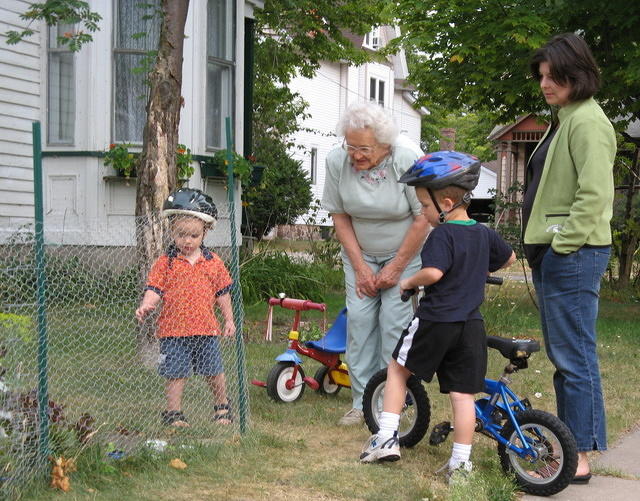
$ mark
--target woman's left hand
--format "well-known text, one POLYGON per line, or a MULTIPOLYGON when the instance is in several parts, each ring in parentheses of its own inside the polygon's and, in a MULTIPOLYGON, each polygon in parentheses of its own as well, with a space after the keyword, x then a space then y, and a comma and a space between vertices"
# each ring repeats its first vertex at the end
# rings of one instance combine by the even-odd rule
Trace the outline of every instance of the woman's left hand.
POLYGON ((399 281, 403 270, 398 267, 394 265, 393 261, 392 261, 382 268, 375 278, 375 284, 378 289, 387 289, 395 286, 399 281))

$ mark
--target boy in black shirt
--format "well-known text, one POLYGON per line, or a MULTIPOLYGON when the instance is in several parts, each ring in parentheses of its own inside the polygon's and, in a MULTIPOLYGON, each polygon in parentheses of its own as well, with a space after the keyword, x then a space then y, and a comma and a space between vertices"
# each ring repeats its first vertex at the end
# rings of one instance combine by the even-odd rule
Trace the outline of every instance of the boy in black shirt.
POLYGON ((400 290, 412 290, 424 285, 425 292, 415 316, 400 338, 388 368, 379 432, 368 440, 360 457, 361 462, 394 461, 400 458, 397 430, 401 411, 405 402, 406 382, 412 372, 428 383, 437 373, 441 392, 449 394, 454 418, 454 442, 452 455, 447 466, 449 473, 471 471, 470 453, 475 424, 474 394, 483 391, 487 362, 486 339, 482 317, 479 308, 484 298, 484 287, 488 273, 511 265, 515 260, 515 254, 496 232, 469 218, 466 211, 479 177, 480 163, 475 157, 450 150, 424 155, 398 180, 415 187, 425 215, 434 228, 422 249, 422 269, 412 276, 400 282, 400 290))

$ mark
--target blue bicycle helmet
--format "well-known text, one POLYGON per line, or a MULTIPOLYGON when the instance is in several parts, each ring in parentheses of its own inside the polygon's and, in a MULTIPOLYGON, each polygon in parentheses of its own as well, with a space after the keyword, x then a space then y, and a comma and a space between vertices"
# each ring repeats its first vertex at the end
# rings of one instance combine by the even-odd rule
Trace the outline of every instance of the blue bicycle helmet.
POLYGON ((163 215, 168 216, 176 214, 186 215, 196 217, 211 225, 215 223, 217 219, 217 209, 211 197, 198 189, 182 188, 169 195, 163 206, 163 215))
POLYGON ((453 185, 460 187, 470 192, 478 185, 481 163, 477 157, 464 153, 453 151, 439 151, 428 153, 414 162, 413 166, 400 177, 399 182, 414 186, 421 186, 433 190, 439 190, 453 185))

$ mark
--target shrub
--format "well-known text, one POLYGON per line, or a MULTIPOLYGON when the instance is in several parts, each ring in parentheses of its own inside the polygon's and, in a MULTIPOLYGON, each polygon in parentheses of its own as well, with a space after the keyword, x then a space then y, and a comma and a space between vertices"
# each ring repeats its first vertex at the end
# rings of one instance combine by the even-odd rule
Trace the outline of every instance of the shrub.
POLYGON ((269 159, 263 161, 266 167, 262 180, 258 185, 247 187, 243 194, 244 209, 243 234, 252 236, 260 239, 277 225, 294 223, 298 217, 306 213, 312 201, 310 181, 300 162, 289 157, 286 151, 272 152, 269 159))
POLYGON ((248 304, 255 304, 284 292, 289 297, 311 300, 315 302, 323 302, 328 291, 340 287, 342 283, 341 270, 331 269, 319 264, 297 261, 283 252, 266 252, 252 256, 240 265, 243 300, 248 304))

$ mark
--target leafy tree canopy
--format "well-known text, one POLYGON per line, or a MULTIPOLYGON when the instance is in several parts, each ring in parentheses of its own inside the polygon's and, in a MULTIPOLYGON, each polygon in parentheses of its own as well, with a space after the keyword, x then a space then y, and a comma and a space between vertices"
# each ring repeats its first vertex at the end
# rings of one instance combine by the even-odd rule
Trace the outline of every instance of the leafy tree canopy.
POLYGON ((430 115, 422 120, 422 127, 421 136, 425 151, 435 151, 440 150, 441 128, 451 128, 455 130, 455 149, 475 155, 483 161, 495 160, 495 154, 493 143, 487 139, 495 124, 491 115, 481 112, 447 112, 436 105, 429 107, 430 115))
POLYGON ((401 43, 409 50, 419 55, 413 78, 421 96, 452 110, 465 106, 474 111, 485 110, 494 114, 500 120, 511 120, 521 113, 543 110, 546 106, 540 97, 537 83, 529 75, 528 62, 533 51, 542 45, 554 34, 571 31, 581 34, 591 47, 602 71, 603 85, 598 97, 609 117, 631 116, 640 119, 640 31, 636 28, 640 23, 640 3, 623 0, 609 0, 604 8, 601 0, 529 0, 507 1, 483 0, 398 0, 396 13, 404 34, 401 43))
POLYGON ((361 64, 367 61, 371 55, 354 46, 345 34, 345 30, 355 34, 363 35, 376 26, 390 20, 390 2, 386 0, 373 0, 366 2, 355 0, 265 0, 264 9, 256 11, 256 24, 261 48, 266 54, 262 64, 263 71, 270 74, 279 82, 285 84, 297 73, 309 78, 313 76, 322 61, 347 60, 355 64, 361 64))
MULTIPOLYGON (((40 3, 33 3, 20 17, 30 23, 37 20, 44 20, 48 26, 65 25, 82 25, 82 28, 65 33, 57 39, 59 44, 68 46, 71 51, 79 51, 83 44, 93 41, 90 33, 98 31, 98 22, 103 18, 96 12, 91 11, 88 2, 80 0, 48 0, 40 3)), ((7 38, 6 43, 12 45, 34 34, 34 30, 29 27, 20 31, 10 30, 5 34, 7 38)))

